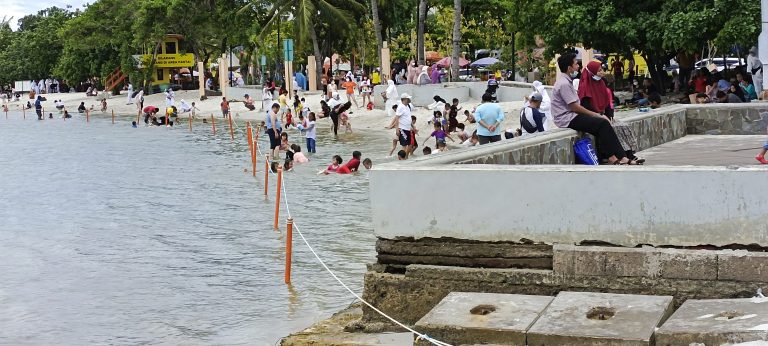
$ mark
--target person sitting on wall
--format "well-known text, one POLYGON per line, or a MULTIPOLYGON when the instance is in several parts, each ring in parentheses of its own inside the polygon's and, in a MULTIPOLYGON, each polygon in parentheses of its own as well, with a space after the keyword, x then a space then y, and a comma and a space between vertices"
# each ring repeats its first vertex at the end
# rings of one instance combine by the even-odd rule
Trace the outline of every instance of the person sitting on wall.
POLYGON ((543 96, 537 92, 537 93, 532 94, 528 100, 528 106, 522 109, 520 116, 520 123, 524 131, 530 134, 538 132, 545 132, 544 125, 545 115, 539 109, 543 100, 543 96))

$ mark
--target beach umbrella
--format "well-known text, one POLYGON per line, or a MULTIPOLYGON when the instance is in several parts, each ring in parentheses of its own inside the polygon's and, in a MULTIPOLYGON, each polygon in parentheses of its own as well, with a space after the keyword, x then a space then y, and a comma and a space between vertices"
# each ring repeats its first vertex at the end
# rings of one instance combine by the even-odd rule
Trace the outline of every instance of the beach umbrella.
POLYGON ((425 60, 428 62, 434 62, 440 60, 441 58, 439 53, 434 51, 427 51, 425 54, 425 60))
POLYGON ((495 58, 491 57, 485 57, 487 58, 482 58, 478 60, 471 63, 470 66, 487 66, 492 65, 498 62, 499 62, 499 60, 495 58))
MULTIPOLYGON (((443 67, 446 67, 451 65, 451 57, 445 57, 437 62, 436 64, 443 67)), ((471 62, 465 59, 460 57, 459 60, 459 66, 462 67, 467 65, 471 62)))

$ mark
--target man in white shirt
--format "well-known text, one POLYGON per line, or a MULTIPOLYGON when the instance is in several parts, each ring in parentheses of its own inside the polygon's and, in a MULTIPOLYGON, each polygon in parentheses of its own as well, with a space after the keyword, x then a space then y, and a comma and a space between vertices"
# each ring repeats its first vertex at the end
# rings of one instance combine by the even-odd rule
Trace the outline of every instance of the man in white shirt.
POLYGON ((400 97, 402 102, 398 106, 393 119, 388 129, 394 129, 397 125, 399 132, 398 141, 407 155, 411 154, 414 148, 413 147, 414 136, 412 133, 411 102, 411 96, 404 92, 400 97))

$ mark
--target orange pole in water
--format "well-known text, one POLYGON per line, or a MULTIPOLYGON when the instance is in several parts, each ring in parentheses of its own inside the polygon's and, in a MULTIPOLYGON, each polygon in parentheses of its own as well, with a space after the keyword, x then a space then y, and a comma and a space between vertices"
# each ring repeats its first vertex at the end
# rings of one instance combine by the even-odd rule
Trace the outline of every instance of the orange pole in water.
POLYGON ((287 227, 286 246, 285 269, 285 284, 291 284, 291 273, 292 251, 292 238, 293 222, 292 218, 287 218, 287 227))
POLYGON ((246 122, 246 138, 249 149, 249 154, 253 165, 253 161, 254 157, 253 154, 252 129, 250 123, 251 122, 246 122))
POLYGON ((188 118, 189 127, 189 131, 192 132, 192 126, 193 116, 193 112, 188 118))
POLYGON ((44 107, 41 107, 42 120, 46 119, 45 118, 45 116, 44 112, 45 114, 44 109, 44 107))
POLYGON ((280 198, 281 191, 282 177, 282 171, 283 173, 282 167, 278 167, 277 172, 276 194, 275 209, 274 229, 279 229, 278 225, 279 221, 280 198))
POLYGON ((269 156, 265 154, 265 170, 264 189, 264 195, 267 196, 268 192, 268 180, 270 171, 270 167, 269 156))
POLYGON ((228 114, 228 119, 229 127, 231 138, 231 140, 234 140, 234 136, 233 127, 232 118, 231 114, 228 114))
POLYGON ((88 124, 89 120, 89 110, 86 110, 86 121, 88 124))
POLYGON ((213 114, 211 114, 212 131, 214 136, 215 136, 216 132, 215 119, 213 114))
POLYGON ((252 142, 253 138, 252 133, 252 128, 249 120, 246 123, 246 138, 249 149, 252 153, 253 146, 252 148, 252 142))
POLYGON ((26 108, 22 105, 23 114, 23 118, 26 119, 25 110, 26 108))
POLYGON ((113 124, 115 123, 115 119, 114 108, 112 111, 112 124, 113 124))

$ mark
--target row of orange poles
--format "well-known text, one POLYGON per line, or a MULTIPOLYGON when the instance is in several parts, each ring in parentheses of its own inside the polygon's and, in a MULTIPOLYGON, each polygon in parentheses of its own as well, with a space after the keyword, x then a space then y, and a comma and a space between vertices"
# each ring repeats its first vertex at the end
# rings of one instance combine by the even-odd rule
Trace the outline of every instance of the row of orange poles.
MULTIPOLYGON (((287 218, 287 233, 285 249, 286 253, 285 262, 285 273, 284 280, 286 284, 291 284, 292 250, 292 240, 293 222, 292 218, 287 218)), ((252 176, 256 176, 258 141, 258 137, 259 129, 256 130, 256 135, 253 134, 254 130, 250 122, 246 122, 246 127, 247 141, 249 149, 252 167, 252 176)), ((279 222, 280 206, 282 187, 282 177, 283 169, 278 166, 277 171, 274 223, 273 225, 275 229, 279 229, 279 222)), ((264 188, 264 195, 268 196, 268 188, 270 168, 270 160, 269 155, 265 155, 264 188)), ((234 132, 232 118, 229 114, 228 119, 231 139, 234 139, 234 132)), ((211 114, 212 134, 216 135, 215 117, 211 114)), ((192 127, 194 112, 189 118, 189 128, 192 132, 192 127)), ((86 110, 86 122, 89 122, 90 116, 90 110, 86 110)), ((112 109, 112 123, 115 124, 115 113, 112 109)), ((141 109, 137 113, 137 123, 140 121, 141 109)), ((26 118, 25 110, 23 110, 24 118, 26 118)), ((6 110, 6 119, 8 116, 8 111, 6 110)))

